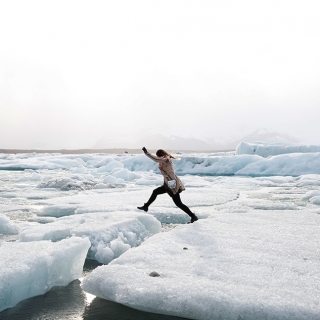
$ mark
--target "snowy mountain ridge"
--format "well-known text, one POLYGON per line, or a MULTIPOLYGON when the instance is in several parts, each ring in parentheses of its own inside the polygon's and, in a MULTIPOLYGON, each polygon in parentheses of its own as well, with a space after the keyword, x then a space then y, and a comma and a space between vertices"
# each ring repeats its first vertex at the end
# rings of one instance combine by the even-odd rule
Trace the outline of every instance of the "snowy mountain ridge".
POLYGON ((111 148, 141 148, 142 145, 152 149, 162 148, 170 150, 235 150, 238 144, 243 141, 251 143, 257 142, 272 143, 286 143, 290 144, 299 142, 299 140, 289 135, 268 130, 269 129, 262 128, 256 130, 250 134, 224 142, 216 140, 215 138, 202 139, 194 137, 183 137, 175 135, 167 136, 158 133, 141 137, 119 137, 115 140, 107 135, 99 139, 93 147, 94 149, 111 148))

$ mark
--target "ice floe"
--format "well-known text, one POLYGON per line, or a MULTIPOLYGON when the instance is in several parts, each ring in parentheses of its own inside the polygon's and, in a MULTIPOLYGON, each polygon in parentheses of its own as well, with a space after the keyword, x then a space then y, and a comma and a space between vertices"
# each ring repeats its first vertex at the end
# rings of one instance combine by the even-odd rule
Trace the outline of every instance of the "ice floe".
POLYGON ((14 306, 20 301, 30 297, 43 294, 50 290, 54 286, 64 286, 81 276, 86 255, 90 245, 90 241, 85 238, 79 238, 74 237, 54 243, 48 241, 41 241, 24 243, 20 242, 0 242, 0 311, 14 306))
POLYGON ((284 213, 258 213, 248 210, 245 215, 236 212, 225 215, 216 213, 214 217, 199 221, 191 225, 177 227, 169 233, 155 235, 144 242, 140 247, 130 250, 106 266, 99 267, 84 279, 83 286, 84 290, 99 297, 117 302, 144 311, 161 313, 193 319, 279 319, 314 320, 319 319, 320 280, 318 273, 320 268, 318 239, 320 216, 314 215, 310 218, 307 213, 300 216, 284 213), (155 277, 149 276, 151 272, 156 272, 161 276, 155 277))
POLYGON ((144 213, 132 212, 102 212, 68 216, 57 219, 50 223, 42 224, 28 228, 19 234, 20 241, 40 241, 45 240, 58 241, 72 236, 85 237, 89 239, 92 244, 88 253, 88 258, 93 259, 106 264, 119 256, 130 248, 138 246, 147 238, 161 231, 161 225, 159 221, 152 216, 144 213))

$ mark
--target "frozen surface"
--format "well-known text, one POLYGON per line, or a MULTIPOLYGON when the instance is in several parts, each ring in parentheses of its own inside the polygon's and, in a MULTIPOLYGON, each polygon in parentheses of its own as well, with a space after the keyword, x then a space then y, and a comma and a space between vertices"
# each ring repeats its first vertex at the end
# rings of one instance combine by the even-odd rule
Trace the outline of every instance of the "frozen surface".
MULTIPOLYGON (((162 180, 158 185, 141 187, 128 189, 118 188, 107 190, 94 190, 59 197, 51 200, 47 200, 45 204, 40 206, 36 212, 39 217, 58 217, 98 212, 102 212, 129 211, 129 215, 135 212, 141 212, 136 209, 138 205, 145 203, 150 196, 153 188, 162 184, 162 180)), ((192 176, 183 176, 183 180, 187 187, 187 190, 181 194, 182 201, 190 207, 197 207, 197 214, 201 217, 207 217, 202 215, 203 207, 221 204, 233 201, 237 198, 239 194, 237 190, 230 189, 229 186, 215 185, 203 179, 192 176)), ((165 194, 158 196, 156 201, 149 208, 148 214, 153 216, 163 223, 186 223, 191 220, 185 213, 175 206, 171 198, 165 194)), ((119 218, 123 217, 119 214, 119 218)))
POLYGON ((162 233, 150 238, 139 247, 129 251, 108 265, 97 268, 83 281, 83 289, 102 298, 112 300, 142 310, 174 315, 194 319, 313 319, 319 319, 320 311, 319 301, 320 295, 319 227, 320 216, 306 212, 293 215, 287 212, 271 211, 266 213, 248 210, 244 213, 232 212, 227 215, 215 212, 214 216, 190 225, 177 227, 169 233, 162 233), (149 277, 152 271, 159 273, 160 277, 149 277))
POLYGON ((1 157, 0 166, 1 169, 13 170, 36 169, 63 169, 75 167, 79 167, 82 165, 82 161, 72 159, 68 156, 56 155, 45 155, 29 154, 24 155, 10 155, 10 158, 8 155, 4 155, 1 157))
MULTIPOLYGON (((54 179, 48 175, 45 180, 38 173, 34 173, 25 178, 21 178, 16 185, 19 189, 28 187, 27 180, 37 184, 38 188, 58 188, 63 191, 72 190, 104 189, 125 186, 129 183, 144 185, 152 185, 155 181, 148 172, 158 172, 157 164, 143 155, 79 155, 75 156, 58 154, 54 155, 36 154, 14 155, 0 155, 0 170, 22 170, 27 169, 55 171, 67 170, 71 174, 54 179)), ((174 161, 176 173, 183 175, 242 175, 256 176, 271 175, 287 175, 298 176, 304 174, 319 174, 320 170, 318 165, 320 154, 320 146, 306 146, 251 144, 242 142, 238 145, 236 153, 214 154, 180 154, 181 161, 174 161)))
POLYGON ((64 286, 81 276, 84 263, 87 252, 90 246, 88 239, 76 238, 75 237, 55 243, 48 241, 22 243, 18 242, 0 243, 0 311, 15 305, 20 301, 30 297, 43 294, 48 291, 54 286, 64 286))
POLYGON ((11 221, 9 218, 4 215, 0 213, 0 234, 18 234, 21 230, 20 226, 12 222, 11 221))
POLYGON ((320 191, 318 190, 312 190, 314 191, 310 191, 305 194, 302 198, 302 200, 305 200, 317 205, 320 205, 320 191))
POLYGON ((46 240, 59 241, 73 235, 80 237, 85 237, 89 239, 92 244, 88 253, 88 258, 93 259, 106 264, 113 260, 132 247, 138 246, 148 237, 156 233, 160 232, 161 228, 160 222, 150 215, 142 213, 130 212, 109 212, 107 213, 100 212, 86 214, 76 215, 69 217, 64 217, 57 219, 53 222, 30 227, 25 230, 19 235, 20 241, 37 241, 46 240))
MULTIPOLYGON (((88 288, 99 295, 139 309, 203 319, 316 319, 319 314, 319 278, 315 270, 319 270, 320 175, 319 168, 319 153, 291 153, 265 157, 250 154, 236 155, 232 153, 206 154, 180 154, 181 161, 175 161, 175 169, 187 188, 181 195, 182 200, 201 219, 193 225, 186 225, 190 218, 176 206, 168 195, 160 195, 145 214, 136 207, 146 202, 155 187, 162 185, 163 181, 156 164, 143 155, 109 155, 105 154, 77 155, 46 154, 0 155, 0 208, 2 225, 14 227, 16 234, 0 233, 0 243, 6 245, 21 239, 16 245, 32 245, 32 253, 43 244, 58 245, 77 236, 90 243, 90 249, 86 253, 88 257, 110 265, 105 267, 109 274, 93 273, 88 279, 88 288), (160 277, 152 278, 148 276, 153 271, 159 272, 160 277), (98 285, 96 277, 104 277, 98 285)), ((14 260, 18 267, 26 257, 22 254, 14 260)), ((9 292, 2 287, 0 295, 9 298, 9 292)), ((20 295, 19 288, 13 290, 14 294, 20 295)), ((60 253, 69 251, 63 247, 60 253)), ((16 267, 17 278, 21 277, 16 267)))
POLYGON ((296 176, 308 174, 320 174, 320 168, 319 164, 320 158, 320 153, 294 153, 290 154, 286 154, 275 156, 265 159, 264 158, 254 163, 248 164, 246 167, 234 173, 237 175, 258 176, 269 176, 276 175, 285 176, 283 175, 292 176, 296 176))
POLYGON ((316 145, 297 145, 295 144, 289 145, 281 143, 269 144, 260 142, 254 143, 241 142, 236 149, 236 155, 240 155, 247 154, 251 155, 255 154, 260 156, 265 157, 276 155, 292 153, 313 153, 320 152, 320 146, 316 145))

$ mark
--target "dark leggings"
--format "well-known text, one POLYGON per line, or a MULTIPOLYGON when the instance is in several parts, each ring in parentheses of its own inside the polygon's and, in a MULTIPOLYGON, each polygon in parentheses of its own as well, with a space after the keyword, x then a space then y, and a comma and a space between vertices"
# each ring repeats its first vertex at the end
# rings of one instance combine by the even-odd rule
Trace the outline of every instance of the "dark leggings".
POLYGON ((178 207, 186 213, 191 217, 195 216, 194 215, 191 211, 186 205, 182 203, 179 193, 174 194, 170 191, 167 191, 164 185, 153 190, 152 194, 148 201, 145 205, 149 207, 151 204, 152 203, 154 202, 158 195, 162 194, 167 193, 171 196, 176 206, 178 207))

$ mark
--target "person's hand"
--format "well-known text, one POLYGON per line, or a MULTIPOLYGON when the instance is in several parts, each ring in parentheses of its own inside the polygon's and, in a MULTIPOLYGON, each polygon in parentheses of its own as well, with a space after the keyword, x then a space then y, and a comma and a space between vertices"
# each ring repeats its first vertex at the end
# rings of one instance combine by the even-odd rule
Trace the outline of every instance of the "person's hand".
POLYGON ((144 146, 142 149, 144 153, 147 153, 147 150, 144 146))

